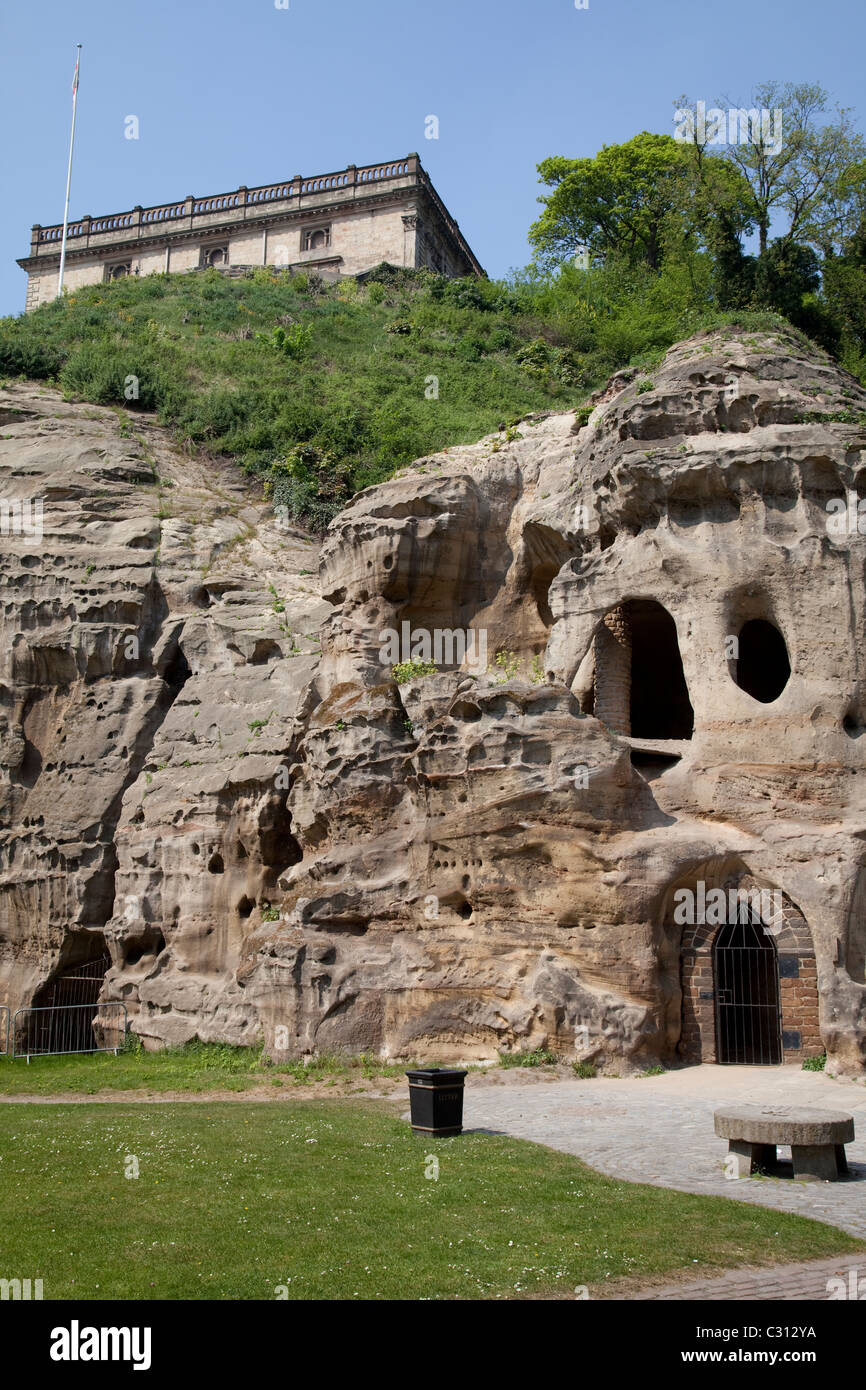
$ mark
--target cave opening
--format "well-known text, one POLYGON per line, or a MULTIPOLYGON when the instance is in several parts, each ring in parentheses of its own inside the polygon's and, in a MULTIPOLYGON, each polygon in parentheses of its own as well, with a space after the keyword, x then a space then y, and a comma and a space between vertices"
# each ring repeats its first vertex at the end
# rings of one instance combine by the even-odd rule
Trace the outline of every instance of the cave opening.
POLYGON ((625 605, 631 633, 631 674, 630 713, 631 735, 639 738, 690 739, 693 733, 694 717, 686 683, 674 620, 661 604, 653 600, 635 600, 625 605))
POLYGON ((787 685, 791 672, 790 662, 784 637, 779 629, 772 623, 764 619, 749 619, 742 627, 738 635, 738 652, 734 667, 736 684, 753 698, 762 703, 770 703, 776 700, 787 685))
POLYGON ((146 965, 152 963, 165 948, 166 944, 162 931, 154 927, 148 927, 143 933, 125 940, 122 947, 124 964, 128 966, 138 966, 143 960, 146 965))
POLYGON ((549 601, 549 591, 553 580, 558 572, 558 567, 553 564, 544 564, 536 567, 530 578, 530 589, 540 620, 548 629, 552 627, 554 620, 549 601))
POLYGON ((56 970, 34 996, 31 1009, 25 1020, 28 1053, 63 1053, 92 1051, 98 1046, 93 1024, 98 1001, 111 960, 104 935, 100 932, 84 930, 67 935, 62 947, 56 970))
POLYGON ((626 602, 607 613, 596 631, 595 650, 594 713, 612 731, 642 739, 685 740, 693 736, 694 714, 688 692, 674 619, 657 600, 635 599, 626 602))

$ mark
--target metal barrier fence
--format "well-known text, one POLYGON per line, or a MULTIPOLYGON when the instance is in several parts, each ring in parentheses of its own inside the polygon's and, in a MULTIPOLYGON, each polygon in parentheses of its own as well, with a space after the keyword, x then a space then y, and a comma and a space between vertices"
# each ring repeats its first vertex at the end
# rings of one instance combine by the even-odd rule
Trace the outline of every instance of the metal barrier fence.
POLYGON ((9 1006, 4 1005, 0 1005, 0 1054, 8 1055, 9 1051, 10 1011, 9 1006))
POLYGON ((12 1017, 9 1032, 13 1057, 26 1057, 28 1063, 32 1056, 55 1055, 103 1051, 118 1051, 125 1039, 127 1028, 127 1008, 121 1003, 87 1004, 21 1008, 12 1017))

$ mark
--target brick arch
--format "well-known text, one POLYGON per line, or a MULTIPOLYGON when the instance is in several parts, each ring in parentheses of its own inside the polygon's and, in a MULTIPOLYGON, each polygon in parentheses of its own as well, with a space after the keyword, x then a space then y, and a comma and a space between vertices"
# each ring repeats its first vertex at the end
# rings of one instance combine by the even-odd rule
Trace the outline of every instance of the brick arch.
MULTIPOLYGON (((782 892, 781 899, 781 921, 772 925, 779 967, 779 998, 781 1018, 783 1062, 800 1062, 823 1051, 819 1025, 819 1008, 816 959, 810 929, 800 909, 782 892)), ((713 969, 713 947, 720 925, 701 923, 684 925, 680 947, 680 974, 682 997, 681 1030, 677 1050, 682 1060, 692 1062, 716 1062, 716 1022, 713 969)), ((747 872, 733 875, 707 886, 749 892, 774 891, 747 872)))

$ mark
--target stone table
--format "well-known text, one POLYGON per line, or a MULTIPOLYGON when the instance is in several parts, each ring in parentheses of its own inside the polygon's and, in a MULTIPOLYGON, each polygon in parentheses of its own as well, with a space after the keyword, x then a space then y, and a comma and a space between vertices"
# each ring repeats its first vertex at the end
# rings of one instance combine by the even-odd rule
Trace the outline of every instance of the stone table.
POLYGON ((817 1109, 802 1107, 739 1105, 714 1111, 715 1134, 729 1140, 729 1157, 726 1165, 739 1179, 757 1171, 772 1172, 777 1162, 777 1144, 790 1145, 795 1179, 834 1181, 848 1172, 844 1145, 854 1140, 854 1122, 852 1116, 842 1111, 817 1109))

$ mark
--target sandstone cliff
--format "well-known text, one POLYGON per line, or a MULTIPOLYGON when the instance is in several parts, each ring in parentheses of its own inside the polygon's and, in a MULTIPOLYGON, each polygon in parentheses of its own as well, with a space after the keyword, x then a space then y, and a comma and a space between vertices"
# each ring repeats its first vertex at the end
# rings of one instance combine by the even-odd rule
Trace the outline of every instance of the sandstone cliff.
POLYGON ((499 1048, 547 1045, 614 1067, 714 1056, 711 933, 675 921, 675 893, 700 884, 778 890, 783 1046, 788 1061, 827 1048, 836 1071, 866 1068, 864 739, 864 546, 855 508, 864 488, 864 390, 795 336, 725 333, 678 344, 646 378, 623 373, 599 399, 587 423, 573 413, 526 420, 518 430, 429 458, 354 499, 319 546, 280 525, 233 472, 177 455, 154 426, 18 386, 4 393, 0 462, 5 496, 43 496, 46 532, 41 546, 4 538, 3 806, 0 1001, 28 1004, 51 976, 106 944, 112 958, 103 997, 126 1002, 134 1028, 152 1045, 192 1038, 263 1041, 274 1055, 342 1047, 433 1059, 492 1057, 499 1048), (382 652, 383 632, 483 634, 489 668, 454 659, 398 685, 382 652))

